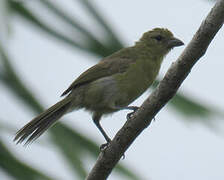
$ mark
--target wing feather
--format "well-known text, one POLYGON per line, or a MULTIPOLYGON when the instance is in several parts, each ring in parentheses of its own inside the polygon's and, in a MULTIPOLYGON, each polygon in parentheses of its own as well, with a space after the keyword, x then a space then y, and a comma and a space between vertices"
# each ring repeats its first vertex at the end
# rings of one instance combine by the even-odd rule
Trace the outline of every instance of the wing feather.
POLYGON ((123 57, 124 58, 115 58, 117 59, 111 58, 107 58, 103 60, 97 64, 87 70, 83 73, 64 91, 61 96, 63 96, 67 94, 75 88, 85 84, 96 80, 101 78, 113 75, 117 73, 121 73, 125 72, 128 67, 129 67, 130 63, 134 63, 135 61, 135 60, 123 57))

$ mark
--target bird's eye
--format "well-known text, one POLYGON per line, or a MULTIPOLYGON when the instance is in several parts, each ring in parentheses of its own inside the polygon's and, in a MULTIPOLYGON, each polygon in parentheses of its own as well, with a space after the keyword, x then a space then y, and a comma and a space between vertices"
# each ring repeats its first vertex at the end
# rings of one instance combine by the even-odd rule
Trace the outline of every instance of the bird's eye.
POLYGON ((158 35, 153 38, 156 39, 158 41, 160 41, 164 38, 160 35, 158 35))

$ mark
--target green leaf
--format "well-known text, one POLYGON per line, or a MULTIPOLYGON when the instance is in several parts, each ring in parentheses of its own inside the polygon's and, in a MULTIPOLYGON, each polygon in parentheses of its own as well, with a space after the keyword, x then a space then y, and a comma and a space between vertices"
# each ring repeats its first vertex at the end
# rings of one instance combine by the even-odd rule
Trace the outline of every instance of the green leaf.
MULTIPOLYGON (((66 152, 68 159, 69 157, 71 158, 73 156, 69 156, 69 150, 71 154, 73 150, 75 149, 71 147, 74 147, 81 151, 79 154, 80 158, 80 164, 82 164, 83 163, 87 153, 95 159, 97 158, 100 152, 99 150, 99 146, 94 143, 89 139, 79 133, 68 127, 62 124, 60 126, 57 124, 51 129, 54 134, 52 137, 54 141, 59 141, 59 145, 61 142, 62 144, 65 148, 66 145, 65 144, 63 145, 63 142, 65 142, 65 139, 70 143, 67 145, 68 152, 66 152)), ((128 165, 121 165, 121 163, 120 163, 116 166, 115 171, 116 171, 120 173, 120 174, 133 180, 137 180, 141 179, 139 175, 138 177, 135 173, 126 166, 128 165)), ((77 159, 77 157, 74 158, 77 159)))
MULTIPOLYGON (((73 129, 72 132, 72 136, 69 136, 67 135, 68 129, 65 125, 61 124, 56 124, 55 126, 51 128, 51 134, 52 140, 64 156, 73 169, 71 170, 77 173, 74 174, 78 175, 79 179, 85 179, 85 178, 87 175, 86 169, 84 167, 85 162, 82 160, 84 160, 83 155, 84 150, 82 150, 88 148, 86 147, 81 147, 78 142, 73 143, 74 141, 73 139, 75 136, 73 132, 75 131, 73 129)), ((79 141, 83 141, 80 137, 79 141)))
POLYGON ((11 176, 15 178, 17 180, 23 180, 27 179, 31 180, 35 180, 39 179, 44 180, 52 180, 55 178, 50 178, 50 177, 44 174, 24 163, 15 158, 8 150, 4 144, 0 141, 0 168, 2 169, 11 176))
MULTIPOLYGON (((211 107, 208 107, 205 105, 200 104, 191 98, 184 95, 180 92, 181 93, 178 93, 169 101, 168 105, 175 109, 175 110, 183 116, 190 119, 198 117, 203 118, 208 118, 212 116, 220 115, 222 116, 224 115, 220 112, 219 114, 216 110, 215 112, 211 107)), ((159 80, 156 80, 153 84, 153 88, 157 88, 155 87, 159 84, 159 80)))
MULTIPOLYGON (((10 5, 11 9, 19 15, 25 20, 33 25, 38 29, 59 41, 73 48, 78 48, 79 50, 86 51, 89 53, 95 54, 96 55, 105 56, 112 53, 111 49, 103 45, 97 40, 92 36, 90 37, 89 38, 90 34, 86 36, 87 30, 83 29, 83 33, 84 33, 83 37, 80 37, 80 35, 81 34, 71 35, 68 37, 69 32, 65 35, 56 31, 55 28, 52 28, 46 24, 37 17, 21 3, 15 2, 17 1, 10 0, 10 5), (74 40, 73 37, 74 37, 77 36, 82 39, 80 42, 74 40)), ((57 16, 61 16, 65 17, 62 11, 60 15, 58 11, 57 12, 57 16)), ((77 22, 76 27, 76 28, 81 28, 81 26, 79 27, 77 22)), ((53 11, 56 15, 56 12, 54 12, 58 9, 53 9, 53 11)), ((51 11, 52 9, 53 8, 57 8, 51 6, 51 11)), ((69 20, 67 19, 66 23, 69 20)), ((75 27, 75 25, 72 26, 75 27)))
POLYGON ((49 35, 61 41, 62 42, 67 44, 71 46, 82 50, 86 50, 86 49, 90 50, 90 48, 82 45, 71 38, 67 37, 66 36, 59 33, 55 30, 44 23, 39 19, 33 15, 34 14, 22 5, 24 4, 14 1, 10 0, 10 5, 11 9, 29 22, 36 26, 39 29, 45 32, 49 35))
POLYGON ((210 109, 204 105, 204 106, 193 100, 189 97, 184 96, 179 93, 172 99, 171 98, 170 104, 176 111, 189 118, 190 118, 198 116, 202 118, 209 117, 216 114, 215 113, 215 112, 210 109))
POLYGON ((105 45, 100 42, 92 33, 88 31, 88 29, 83 26, 78 19, 75 19, 75 17, 71 17, 68 13, 69 12, 65 12, 62 7, 59 8, 56 4, 56 2, 52 3, 50 1, 46 0, 39 0, 38 2, 40 3, 50 11, 47 12, 54 14, 57 19, 61 19, 65 23, 71 27, 75 30, 79 32, 88 44, 91 44, 92 49, 98 50, 96 49, 102 49, 102 51, 107 51, 110 50, 106 48, 105 45))
POLYGON ((5 53, 5 51, 1 45, 0 46, 0 59, 3 64, 4 68, 4 74, 2 74, 0 80, 15 93, 16 91, 16 97, 18 97, 26 104, 32 105, 32 107, 36 109, 36 111, 40 112, 44 110, 43 109, 42 107, 27 88, 23 84, 16 74, 16 73, 12 67, 12 66, 5 53))
POLYGON ((86 9, 88 14, 89 13, 90 13, 94 19, 94 21, 95 19, 107 34, 106 37, 108 37, 108 42, 110 46, 111 49, 114 49, 114 51, 118 50, 124 47, 123 43, 118 39, 116 34, 115 33, 112 29, 112 27, 106 22, 108 22, 100 12, 100 10, 96 8, 91 1, 87 0, 79 0, 79 1, 86 9))

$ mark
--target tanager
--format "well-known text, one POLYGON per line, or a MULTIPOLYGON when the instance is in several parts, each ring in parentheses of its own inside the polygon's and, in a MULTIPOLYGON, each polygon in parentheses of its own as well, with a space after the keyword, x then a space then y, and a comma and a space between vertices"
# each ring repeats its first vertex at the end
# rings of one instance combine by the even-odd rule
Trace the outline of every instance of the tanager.
POLYGON ((66 97, 33 119, 21 129, 18 131, 14 140, 21 144, 25 139, 27 144, 37 138, 65 114, 72 111, 84 108, 92 113, 92 118, 95 124, 102 134, 108 143, 111 141, 100 124, 100 120, 103 115, 110 114, 123 109, 137 110, 137 106, 127 106, 131 103, 147 90, 153 82, 158 74, 162 62, 167 53, 173 48, 184 44, 182 41, 174 37, 172 33, 168 29, 160 28, 156 28, 144 33, 140 40, 136 42, 134 46, 124 48, 103 59, 97 64, 87 70, 78 77, 61 95, 66 97))

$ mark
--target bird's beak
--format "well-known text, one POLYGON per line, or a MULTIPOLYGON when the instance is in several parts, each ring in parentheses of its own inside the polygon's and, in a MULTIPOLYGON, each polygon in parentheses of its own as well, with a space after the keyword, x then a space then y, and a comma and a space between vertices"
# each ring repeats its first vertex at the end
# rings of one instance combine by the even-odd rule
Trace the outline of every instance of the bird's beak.
POLYGON ((171 48, 184 45, 184 43, 180 40, 176 38, 173 38, 169 40, 168 43, 168 47, 171 48))

